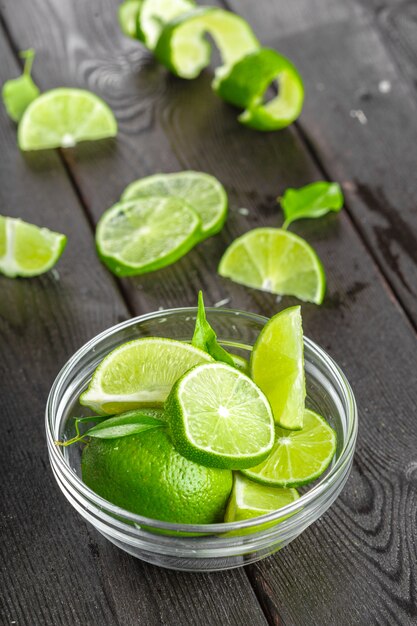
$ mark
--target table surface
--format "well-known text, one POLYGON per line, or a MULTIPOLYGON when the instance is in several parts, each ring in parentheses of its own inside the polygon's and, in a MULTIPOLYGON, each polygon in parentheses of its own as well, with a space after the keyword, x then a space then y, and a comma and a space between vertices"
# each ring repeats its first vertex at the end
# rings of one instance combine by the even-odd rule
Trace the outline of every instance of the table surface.
POLYGON ((282 132, 262 134, 239 126, 235 110, 216 97, 210 87, 211 71, 190 82, 175 79, 138 44, 120 35, 114 0, 33 0, 22 3, 2 0, 0 31, 1 81, 19 74, 18 50, 34 47, 37 52, 33 77, 43 90, 63 85, 89 88, 103 96, 114 109, 121 128, 117 140, 79 145, 76 149, 23 155, 16 147, 16 130, 0 106, 1 169, 0 182, 1 212, 68 234, 68 246, 56 269, 33 280, 0 279, 1 405, 1 624, 33 625, 200 625, 309 625, 417 624, 416 570, 417 452, 416 408, 417 238, 417 75, 417 3, 392 0, 230 0, 221 4, 246 16, 262 42, 289 56, 298 65, 306 85, 306 103, 299 122, 282 132), (296 301, 250 290, 220 278, 215 271, 222 252, 235 237, 254 227, 280 223, 275 198, 290 186, 297 187, 319 179, 339 180, 343 186, 347 206, 341 214, 295 224, 292 228, 315 246, 324 262, 329 288, 323 306, 302 305, 305 331, 338 361, 352 383, 360 410, 360 432, 351 476, 341 496, 328 512, 282 552, 256 564, 228 572, 193 574, 162 570, 132 558, 110 544, 80 518, 60 494, 48 464, 43 425, 45 401, 53 379, 68 357, 90 337, 121 320, 152 310, 195 304, 197 291, 203 288, 208 306, 226 299, 228 306, 270 315, 296 301), (204 242, 176 264, 157 273, 118 281, 97 260, 93 236, 95 223, 130 181, 159 171, 201 170, 217 176, 229 193, 230 214, 222 233, 204 242))

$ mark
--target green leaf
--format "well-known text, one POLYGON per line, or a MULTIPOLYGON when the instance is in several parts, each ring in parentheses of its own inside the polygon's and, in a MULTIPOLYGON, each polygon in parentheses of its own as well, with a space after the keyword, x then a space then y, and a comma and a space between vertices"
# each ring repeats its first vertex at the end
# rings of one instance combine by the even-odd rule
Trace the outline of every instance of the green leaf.
POLYGON ((139 14, 143 0, 126 0, 119 6, 118 13, 118 18, 120 27, 124 35, 132 38, 137 39, 137 27, 139 14))
POLYGON ((299 189, 287 189, 282 197, 278 199, 284 212, 285 220, 283 228, 287 228, 291 223, 299 219, 306 218, 317 218, 322 216, 331 211, 339 211, 343 207, 344 197, 340 185, 336 183, 322 181, 310 184, 299 189))
POLYGON ((208 322, 206 318, 203 296, 202 291, 200 291, 198 297, 198 310, 193 338, 192 339, 192 345, 208 353, 215 359, 226 363, 235 367, 235 363, 231 355, 221 347, 217 340, 217 336, 215 332, 208 322))
POLYGON ((20 77, 6 81, 3 85, 2 92, 2 97, 7 113, 15 122, 19 122, 29 104, 39 96, 40 91, 32 79, 30 74, 35 53, 33 49, 29 49, 20 53, 20 56, 25 59, 25 63, 23 73, 20 77))
POLYGON ((161 420, 136 410, 132 410, 106 420, 98 424, 84 433, 83 437, 87 436, 106 439, 110 439, 127 436, 140 433, 150 429, 163 427, 165 423, 161 420))

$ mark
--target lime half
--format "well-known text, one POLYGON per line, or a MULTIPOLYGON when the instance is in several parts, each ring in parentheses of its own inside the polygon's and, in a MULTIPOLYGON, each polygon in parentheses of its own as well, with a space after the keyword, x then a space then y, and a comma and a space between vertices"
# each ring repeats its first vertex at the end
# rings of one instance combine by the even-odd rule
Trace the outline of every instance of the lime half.
POLYGON ((221 276, 230 278, 235 282, 254 288, 281 295, 290 295, 297 296, 300 300, 313 302, 319 304, 323 301, 326 283, 324 270, 319 258, 311 246, 299 236, 281 229, 271 228, 259 228, 248 232, 234 241, 228 248, 221 259, 218 271, 221 276))
POLYGON ((253 459, 265 459, 272 447, 274 439, 274 428, 272 414, 269 404, 263 393, 250 378, 231 366, 218 362, 195 367, 184 375, 173 388, 168 399, 165 409, 174 445, 180 454, 202 465, 230 469, 237 469, 254 466, 253 459))
POLYGON ((304 415, 304 425, 302 430, 296 431, 286 430, 276 427, 275 442, 272 452, 264 462, 250 469, 243 471, 246 476, 251 479, 267 485, 286 487, 295 487, 312 482, 324 472, 331 462, 336 450, 336 433, 323 418, 307 408, 304 415))
POLYGON ((107 355, 94 372, 91 382, 87 390, 80 396, 80 403, 99 413, 119 413, 144 406, 160 405, 165 401, 175 382, 189 369, 200 364, 214 361, 208 354, 183 342, 161 338, 143 338, 126 343, 117 348, 107 355))
POLYGON ((172 196, 182 199, 190 205, 199 216, 202 222, 201 226, 202 238, 210 236, 220 231, 227 216, 227 196, 224 188, 215 177, 201 172, 185 171, 171 174, 156 174, 133 182, 126 188, 121 197, 123 201, 149 196, 172 196))
POLYGON ((57 88, 44 93, 31 103, 25 111, 18 127, 18 145, 21 150, 35 150, 51 148, 72 147, 81 141, 102 139, 115 136, 117 132, 117 124, 113 112, 103 100, 94 94, 86 90, 66 88, 57 88))
POLYGON ((179 198, 153 196, 140 198, 133 201, 118 203, 106 211, 99 221, 96 232, 97 249, 100 257, 113 273, 119 276, 137 275, 156 270, 173 263, 189 251, 199 240, 201 221, 193 209, 179 198))
POLYGON ((211 45, 205 38, 206 32, 210 35, 219 49, 223 63, 220 69, 220 74, 237 61, 243 56, 259 48, 259 43, 251 28, 245 20, 234 13, 215 7, 198 7, 193 10, 179 16, 170 21, 163 29, 155 48, 155 54, 158 59, 175 74, 181 77, 191 79, 199 75, 200 71, 210 63, 211 45))
POLYGON ((46 228, 41 228, 18 219, 0 216, 0 272, 9 277, 27 277, 39 275, 51 269, 56 263, 64 250, 67 239, 65 235, 51 231, 46 228))
POLYGON ((138 38, 151 50, 155 48, 161 32, 167 22, 180 15, 193 9, 195 5, 194 0, 143 0, 138 14, 137 33, 138 38))
POLYGON ((284 310, 270 319, 261 332, 254 346, 250 359, 251 376, 254 381, 262 390, 270 402, 275 421, 280 427, 288 429, 301 429, 303 425, 305 398, 304 349, 302 324, 300 307, 296 306, 284 310))

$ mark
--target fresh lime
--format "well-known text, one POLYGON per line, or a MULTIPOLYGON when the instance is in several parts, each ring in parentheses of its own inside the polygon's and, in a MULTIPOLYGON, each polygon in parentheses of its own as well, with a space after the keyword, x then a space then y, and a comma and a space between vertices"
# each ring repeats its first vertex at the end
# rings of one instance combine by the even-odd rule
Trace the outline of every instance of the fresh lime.
POLYGON ((179 198, 151 196, 116 204, 105 212, 99 221, 96 232, 97 249, 100 257, 113 273, 119 276, 136 275, 154 271, 173 263, 183 256, 199 241, 201 221, 193 209, 179 198))
POLYGON ((113 112, 103 100, 94 94, 86 90, 67 88, 59 88, 45 92, 32 102, 25 111, 18 127, 18 144, 21 150, 35 150, 51 148, 70 147, 81 141, 102 139, 115 136, 117 132, 117 124, 113 112))
POLYGON ((213 85, 218 94, 226 101, 246 109, 239 117, 239 121, 258 130, 269 131, 281 129, 292 123, 301 113, 304 97, 304 90, 302 80, 297 70, 289 60, 272 49, 262 48, 245 56, 220 76, 216 77, 213 85), (278 95, 265 103, 263 99, 266 91, 273 81, 278 81, 278 95))
POLYGON ((232 471, 204 467, 184 458, 174 449, 165 428, 156 428, 139 434, 117 439, 92 439, 83 450, 82 459, 82 477, 87 486, 103 498, 116 505, 134 513, 155 519, 174 523, 197 524, 206 524, 222 522, 226 505, 232 486, 232 471))
POLYGON ((18 219, 0 216, 0 272, 9 277, 27 277, 39 275, 51 269, 56 263, 64 250, 67 239, 65 235, 51 231, 46 228, 41 228, 18 219))
POLYGON ((178 16, 169 22, 162 31, 155 48, 155 54, 158 59, 175 74, 181 77, 191 79, 199 75, 200 71, 210 63, 211 45, 205 38, 206 32, 210 35, 219 49, 222 57, 223 65, 216 74, 220 75, 243 56, 259 48, 259 43, 251 28, 245 20, 233 13, 219 8, 202 6, 178 16))
POLYGON ((127 36, 135 39, 137 38, 138 20, 138 16, 144 0, 125 0, 119 5, 118 12, 118 18, 121 30, 127 36))
POLYGON ((122 194, 122 200, 132 200, 146 196, 175 197, 186 201, 200 217, 201 223, 202 239, 210 236, 220 231, 227 216, 227 196, 224 188, 215 177, 201 172, 185 171, 171 174, 157 174, 137 180, 129 185, 122 194))
POLYGON ((180 15, 193 9, 195 5, 194 0, 143 0, 138 14, 137 33, 138 38, 151 50, 155 48, 161 32, 167 22, 180 15))
POLYGON ((186 457, 198 463, 213 467, 236 469, 251 467, 257 463, 254 459, 265 459, 271 450, 274 440, 274 427, 272 413, 268 402, 261 390, 255 385, 251 379, 235 368, 220 362, 195 367, 184 375, 174 386, 167 400, 165 411, 174 444, 177 450, 186 457))
POLYGON ((286 487, 296 487, 312 482, 322 474, 328 467, 336 451, 336 433, 323 418, 307 408, 304 415, 304 425, 302 430, 296 431, 286 430, 276 427, 275 442, 272 452, 265 461, 253 468, 243 470, 244 474, 251 479, 267 485, 286 487))
POLYGON ((165 401, 175 382, 189 369, 197 365, 214 361, 208 354, 186 343, 164 338, 151 337, 138 339, 121 345, 108 354, 96 369, 88 388, 80 397, 80 403, 91 408, 98 413, 113 414, 144 406, 160 405, 165 401))
POLYGON ((275 421, 281 427, 287 429, 301 429, 303 425, 305 398, 306 392, 305 388, 303 331, 300 306, 285 309, 270 319, 261 332, 253 348, 250 363, 250 371, 252 379, 262 390, 270 402, 275 421))
POLYGON ((323 267, 316 253, 306 241, 294 234, 281 229, 273 228, 258 228, 250 231, 235 240, 228 248, 221 259, 218 271, 221 276, 230 278, 235 282, 254 288, 281 295, 293 295, 304 301, 309 301, 319 304, 323 301, 326 281, 323 267))

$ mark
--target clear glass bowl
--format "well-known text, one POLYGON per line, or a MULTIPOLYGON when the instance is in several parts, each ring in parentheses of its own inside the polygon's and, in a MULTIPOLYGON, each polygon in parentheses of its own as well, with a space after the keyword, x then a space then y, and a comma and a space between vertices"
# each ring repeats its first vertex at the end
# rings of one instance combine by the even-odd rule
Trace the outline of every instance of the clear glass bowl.
MULTIPOLYGON (((305 364, 307 384, 307 406, 324 416, 337 432, 338 442, 336 455, 329 470, 295 502, 271 514, 240 522, 205 525, 173 524, 143 517, 120 508, 99 497, 82 482, 80 467, 80 447, 76 445, 65 448, 57 447, 53 442, 73 435, 73 416, 83 414, 84 409, 78 404, 79 395, 86 388, 97 365, 109 352, 122 343, 145 336, 162 336, 190 342, 193 332, 196 313, 196 308, 183 308, 150 313, 119 324, 98 335, 76 352, 59 373, 51 389, 46 408, 46 430, 49 456, 53 472, 60 488, 73 507, 103 535, 126 552, 147 562, 171 569, 194 571, 222 570, 245 565, 271 555, 294 539, 329 508, 341 491, 350 473, 357 433, 357 410, 352 390, 342 371, 326 352, 309 339, 305 337, 305 364)), ((260 331, 267 321, 266 317, 233 310, 207 309, 207 317, 215 329, 222 344, 234 353, 247 357, 260 331)))

